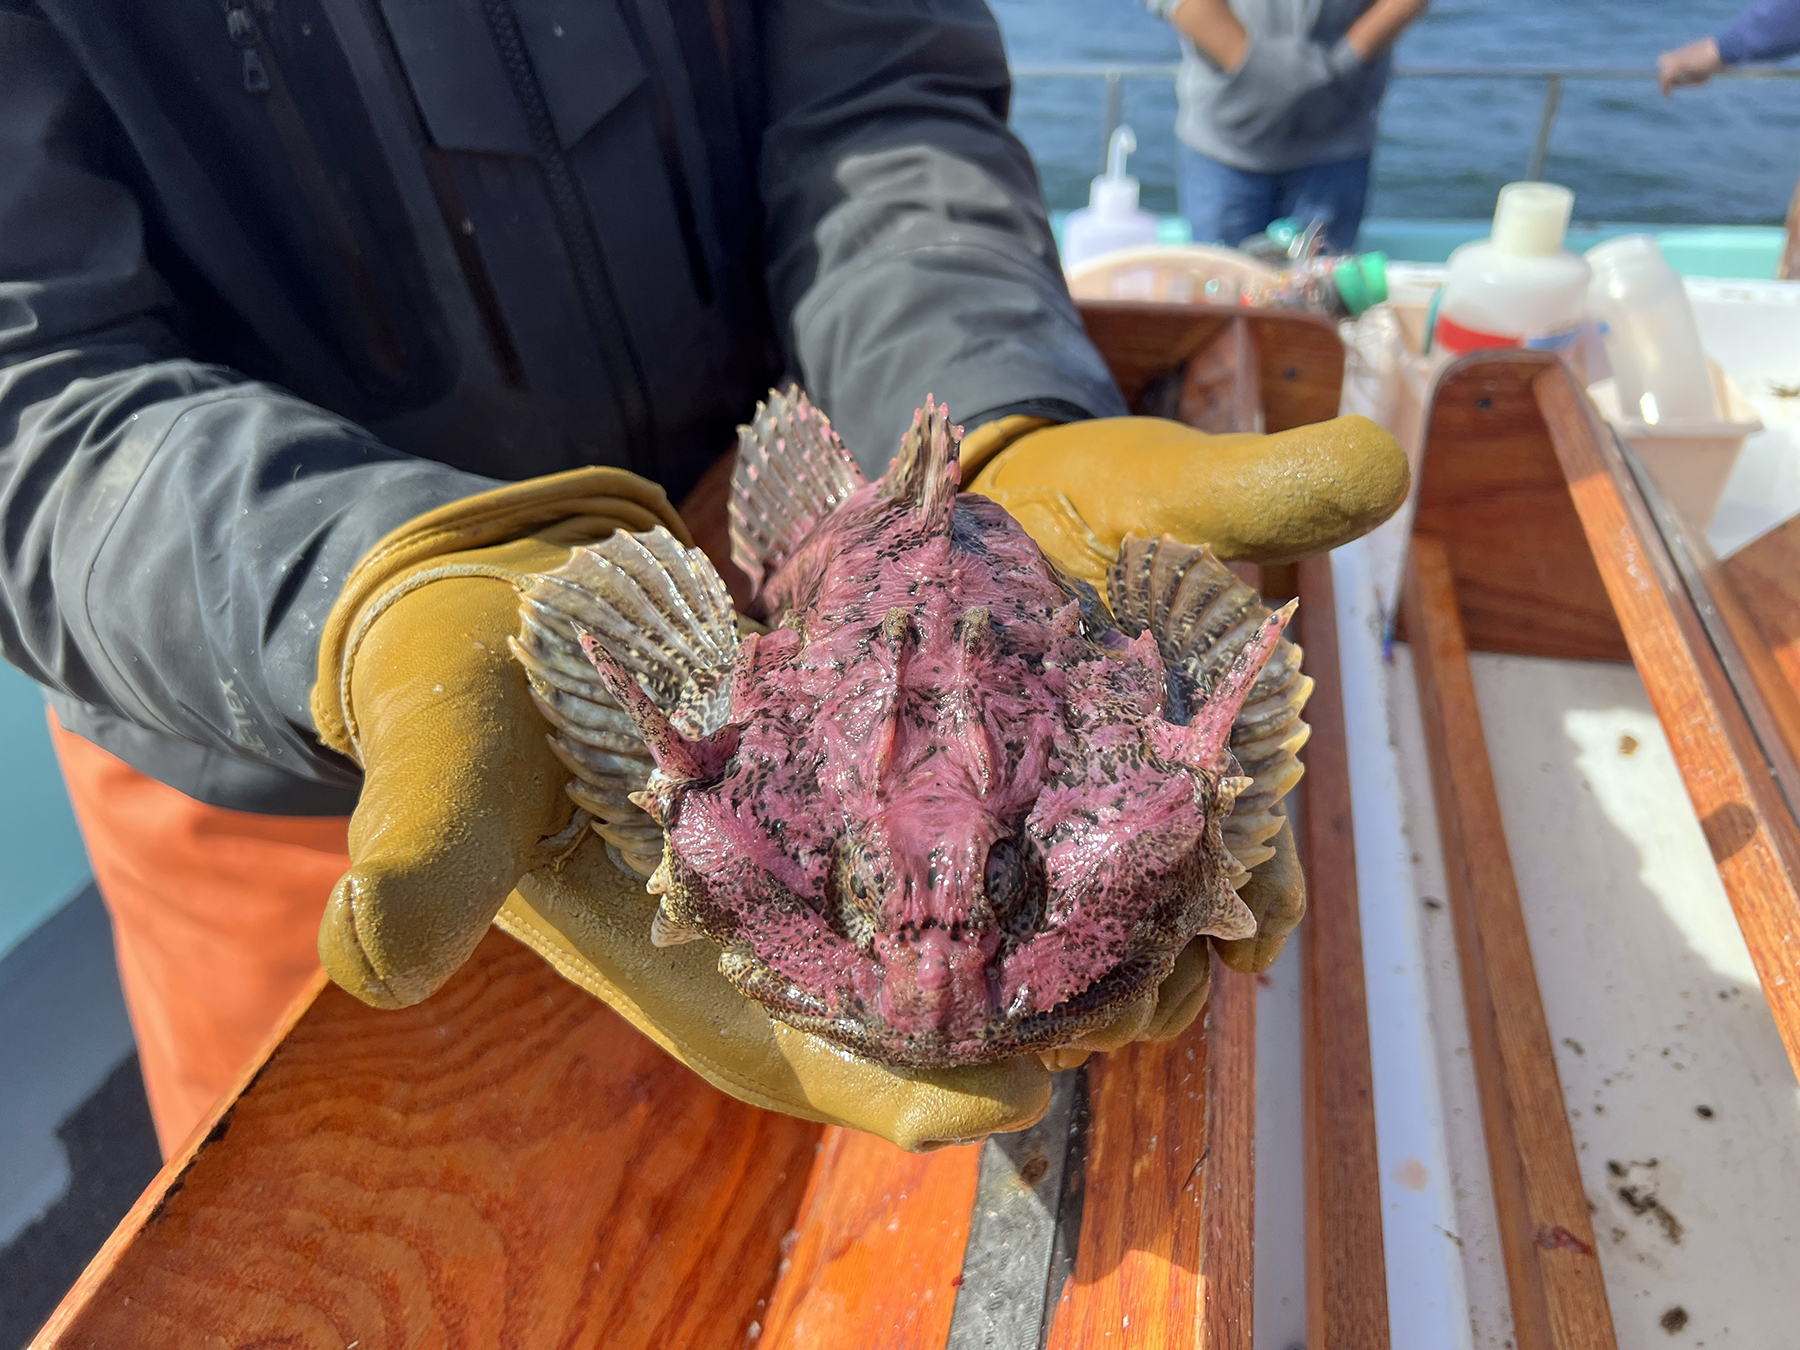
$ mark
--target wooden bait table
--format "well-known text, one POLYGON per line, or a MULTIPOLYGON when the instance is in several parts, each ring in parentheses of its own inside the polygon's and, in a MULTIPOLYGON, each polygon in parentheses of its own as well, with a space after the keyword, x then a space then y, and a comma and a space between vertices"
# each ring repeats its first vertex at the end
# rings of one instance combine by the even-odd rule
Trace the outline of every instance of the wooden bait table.
MULTIPOLYGON (((404 1012, 376 1012, 320 979, 299 1001, 242 1082, 155 1180, 33 1343, 42 1347, 613 1347, 1084 1347, 1108 1344, 1249 1349, 1252 1342, 1256 979, 1215 965, 1211 1005, 1203 1020, 1168 1046, 1134 1046, 1062 1075, 1046 1122, 1021 1135, 917 1157, 868 1136, 759 1112, 712 1089, 510 938, 493 932, 442 992, 404 1012)), ((1305 634, 1314 694, 1303 835, 1314 883, 1307 978, 1309 1289, 1317 1345, 1385 1347, 1387 1318, 1348 795, 1332 629, 1305 634)), ((1300 315, 1111 303, 1083 306, 1090 328, 1129 397, 1159 374, 1182 371, 1226 334, 1253 361, 1270 430, 1334 416, 1344 356, 1330 325, 1300 315)), ((1331 614, 1329 567, 1319 564, 1263 578, 1272 594, 1297 586, 1310 613, 1331 614)), ((717 480, 690 498, 719 534, 717 480)))
POLYGON ((1470 651, 1634 663, 1663 729, 1791 1061, 1800 1067, 1800 778, 1800 703, 1795 678, 1800 672, 1800 527, 1790 523, 1722 565, 1709 555, 1697 530, 1673 515, 1613 436, 1567 368, 1548 354, 1471 354, 1439 373, 1425 418, 1422 470, 1402 608, 1423 713, 1474 1065, 1518 1350, 1601 1350, 1615 1344, 1613 1322, 1515 879, 1469 662, 1470 651))

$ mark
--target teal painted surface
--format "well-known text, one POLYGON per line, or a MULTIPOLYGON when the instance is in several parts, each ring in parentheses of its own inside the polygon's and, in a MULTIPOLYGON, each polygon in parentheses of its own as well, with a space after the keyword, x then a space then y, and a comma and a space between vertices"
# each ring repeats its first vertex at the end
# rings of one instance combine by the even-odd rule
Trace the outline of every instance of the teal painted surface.
POLYGON ((42 692, 36 684, 12 667, 0 662, 0 819, 0 958, 6 954, 79 891, 89 881, 91 871, 63 784, 47 730, 42 692))
MULTIPOLYGON (((1581 252, 1605 240, 1629 233, 1654 234, 1671 266, 1686 276, 1773 280, 1784 242, 1784 230, 1774 226, 1736 225, 1673 227, 1650 224, 1608 223, 1573 227, 1568 234, 1569 247, 1581 252)), ((1395 261, 1441 264, 1458 245, 1488 236, 1489 220, 1427 221, 1371 218, 1364 221, 1357 241, 1361 251, 1383 250, 1395 261)), ((1186 219, 1169 214, 1158 218, 1158 244, 1171 245, 1188 243, 1192 236, 1186 219)), ((1053 212, 1051 219, 1059 240, 1068 212, 1053 212)))
MULTIPOLYGON (((1656 237, 1669 263, 1686 276, 1773 280, 1785 236, 1781 227, 1741 225, 1673 227, 1650 224, 1606 223, 1571 228, 1567 245, 1581 252, 1607 239, 1630 233, 1649 233, 1656 237)), ((1415 262, 1443 262, 1457 245, 1488 236, 1490 221, 1417 221, 1374 218, 1364 221, 1357 241, 1362 250, 1384 249, 1392 259, 1415 262)))

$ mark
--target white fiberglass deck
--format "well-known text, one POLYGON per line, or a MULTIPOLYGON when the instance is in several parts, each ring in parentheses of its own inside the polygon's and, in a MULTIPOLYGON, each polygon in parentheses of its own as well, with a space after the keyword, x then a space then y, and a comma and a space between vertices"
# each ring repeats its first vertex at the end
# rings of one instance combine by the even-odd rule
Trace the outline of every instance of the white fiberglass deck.
MULTIPOLYGON (((1621 1347, 1794 1345, 1800 1299, 1800 1095, 1709 853, 1641 681, 1630 665, 1474 655, 1473 670, 1508 837, 1621 1347)), ((1353 545, 1335 559, 1353 771, 1394 1346, 1464 1346, 1501 1350, 1513 1343, 1417 696, 1406 647, 1383 656, 1364 549, 1353 545)))

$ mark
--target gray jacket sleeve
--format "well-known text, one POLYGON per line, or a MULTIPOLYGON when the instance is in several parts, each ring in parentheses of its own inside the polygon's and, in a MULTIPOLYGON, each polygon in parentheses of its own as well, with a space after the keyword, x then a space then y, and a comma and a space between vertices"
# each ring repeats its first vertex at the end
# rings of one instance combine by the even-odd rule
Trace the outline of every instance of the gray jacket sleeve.
POLYGON ((43 21, 0 7, 0 648, 6 659, 51 689, 144 727, 235 756, 254 758, 313 781, 351 782, 355 773, 315 741, 308 708, 320 626, 349 568, 385 531, 427 509, 491 485, 488 480, 401 456, 355 427, 288 394, 186 356, 173 331, 169 296, 147 261, 139 212, 130 194, 88 160, 101 108, 56 33, 43 21))
POLYGON ((867 469, 878 470, 889 460, 914 410, 932 392, 962 421, 973 423, 1007 411, 1034 411, 1063 420, 1127 411, 1068 297, 1031 160, 1005 126, 1010 85, 998 27, 981 0, 778 0, 769 7, 764 36, 770 114, 761 167, 770 286, 776 314, 792 314, 789 351, 801 377, 867 469))

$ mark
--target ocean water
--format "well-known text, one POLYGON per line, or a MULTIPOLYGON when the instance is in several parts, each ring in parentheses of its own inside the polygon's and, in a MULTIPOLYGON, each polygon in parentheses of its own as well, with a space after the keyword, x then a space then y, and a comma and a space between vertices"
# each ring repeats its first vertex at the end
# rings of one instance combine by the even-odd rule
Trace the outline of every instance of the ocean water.
MULTIPOLYGON (((1398 43, 1397 65, 1538 65, 1643 68, 1644 81, 1567 81, 1544 175, 1575 190, 1577 220, 1706 223, 1781 223, 1800 172, 1800 81, 1718 80, 1664 100, 1650 77, 1657 53, 1723 27, 1746 0, 1438 0, 1398 43)), ((1537 80, 1394 80, 1384 103, 1369 215, 1439 220, 1487 217, 1500 185, 1525 176, 1544 90, 1537 80)), ((1012 63, 1173 61, 1180 55, 1173 31, 1134 0, 989 0, 1002 25, 1012 63)), ((1056 78, 1017 82, 1012 122, 1035 156, 1052 207, 1085 205, 1088 179, 1101 168, 1103 95, 1098 79, 1056 78)), ((1174 211, 1174 93, 1169 81, 1141 77, 1126 82, 1122 109, 1141 146, 1132 163, 1148 210, 1174 211)))

